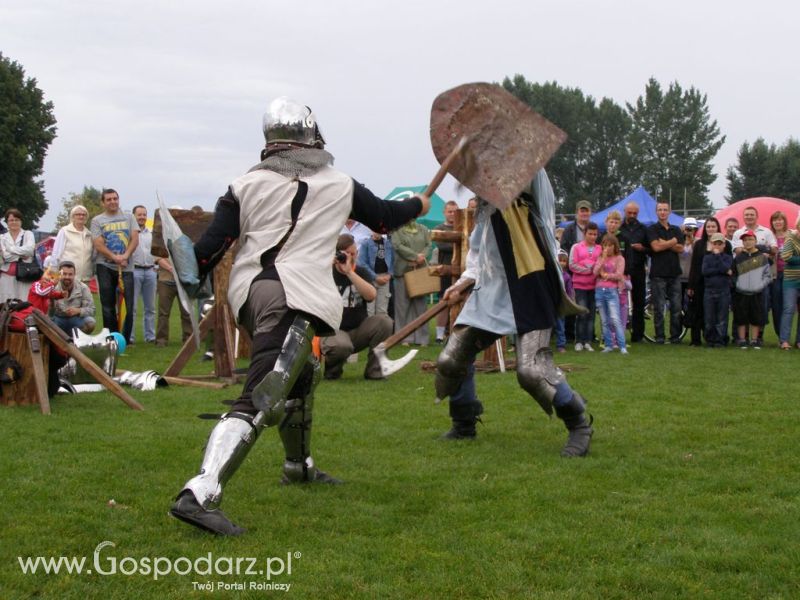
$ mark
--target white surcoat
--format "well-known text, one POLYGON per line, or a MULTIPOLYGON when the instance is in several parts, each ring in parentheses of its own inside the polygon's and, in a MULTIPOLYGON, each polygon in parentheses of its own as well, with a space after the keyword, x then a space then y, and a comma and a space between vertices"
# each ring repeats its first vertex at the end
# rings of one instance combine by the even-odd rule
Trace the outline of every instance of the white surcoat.
MULTIPOLYGON (((332 263, 339 232, 352 211, 354 182, 350 177, 330 167, 324 167, 315 174, 301 178, 309 187, 294 229, 276 257, 275 266, 284 288, 288 307, 308 313, 322 320, 334 330, 339 328, 342 315, 341 301, 333 280, 332 263)), ((262 271, 261 255, 278 244, 291 227, 291 205, 298 188, 298 180, 290 179, 269 170, 260 169, 248 173, 235 180, 230 187, 240 206, 240 223, 239 248, 231 273, 228 294, 228 301, 236 318, 246 301, 252 280, 262 271)))

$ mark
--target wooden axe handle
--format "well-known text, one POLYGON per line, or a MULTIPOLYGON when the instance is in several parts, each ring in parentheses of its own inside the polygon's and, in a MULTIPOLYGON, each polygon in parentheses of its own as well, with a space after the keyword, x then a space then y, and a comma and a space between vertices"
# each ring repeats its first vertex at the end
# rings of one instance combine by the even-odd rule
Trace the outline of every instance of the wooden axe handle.
POLYGON ((463 150, 470 139, 466 136, 462 136, 457 144, 441 164, 439 169, 424 193, 426 196, 430 197, 438 188, 447 174, 452 164, 463 150))
MULTIPOLYGON (((398 331, 382 342, 382 346, 387 350, 394 346, 409 335, 425 324, 431 319, 450 306, 447 300, 441 300, 421 315, 403 327, 398 331)), ((461 293, 473 285, 473 281, 469 280, 458 285, 455 289, 461 293)))

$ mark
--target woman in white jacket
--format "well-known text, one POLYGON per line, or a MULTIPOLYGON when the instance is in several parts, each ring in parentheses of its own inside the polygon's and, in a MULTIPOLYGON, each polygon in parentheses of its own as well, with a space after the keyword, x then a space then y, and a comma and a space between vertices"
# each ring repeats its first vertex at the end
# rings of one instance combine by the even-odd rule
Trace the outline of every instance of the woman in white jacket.
POLYGON ((70 211, 70 224, 61 228, 57 234, 49 261, 48 265, 56 269, 62 261, 72 261, 76 266, 76 279, 88 284, 94 275, 94 247, 89 227, 87 226, 88 212, 84 206, 76 205, 70 211))
POLYGON ((0 265, 0 303, 13 298, 27 300, 29 288, 32 282, 21 282, 16 279, 17 264, 19 261, 30 262, 34 261, 35 239, 31 231, 22 229, 22 213, 15 208, 7 209, 5 217, 8 228, 7 232, 0 235, 0 252, 2 256, 2 265, 0 265))

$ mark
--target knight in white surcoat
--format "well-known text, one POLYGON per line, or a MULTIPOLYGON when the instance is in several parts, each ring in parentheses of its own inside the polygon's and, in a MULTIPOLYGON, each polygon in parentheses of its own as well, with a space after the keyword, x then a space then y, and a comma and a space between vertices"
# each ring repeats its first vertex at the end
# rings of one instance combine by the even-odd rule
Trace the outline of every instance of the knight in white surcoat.
POLYGON ((210 434, 199 474, 185 483, 170 511, 173 516, 202 529, 222 535, 238 535, 245 530, 232 522, 219 510, 224 484, 231 478, 264 427, 277 427, 285 450, 282 478, 283 483, 340 483, 316 467, 310 452, 313 391, 319 379, 320 364, 312 352, 312 337, 330 335, 339 328, 342 312, 340 296, 334 284, 331 266, 340 229, 350 217, 384 234, 427 212, 430 200, 423 194, 403 201, 383 201, 354 179, 332 167, 333 157, 324 149, 325 141, 310 108, 284 96, 273 101, 264 116, 263 127, 266 143, 259 163, 232 183, 216 205, 213 222, 194 247, 193 265, 175 265, 177 275, 196 269, 201 278, 207 276, 234 242, 239 246, 230 277, 227 298, 238 323, 246 328, 252 339, 252 356, 243 390, 229 412, 222 417, 210 434))

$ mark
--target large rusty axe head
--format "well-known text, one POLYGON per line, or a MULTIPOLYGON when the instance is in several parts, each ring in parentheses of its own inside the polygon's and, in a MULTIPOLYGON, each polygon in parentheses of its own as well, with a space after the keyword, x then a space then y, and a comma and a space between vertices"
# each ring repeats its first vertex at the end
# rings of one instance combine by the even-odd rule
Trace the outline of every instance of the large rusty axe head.
POLYGON ((566 134, 499 85, 484 83, 463 84, 442 93, 434 101, 431 112, 431 143, 437 159, 441 164, 464 135, 469 139, 468 147, 461 152, 448 170, 459 182, 479 196, 501 209, 507 207, 532 180, 535 175, 548 161, 566 139, 566 134))

